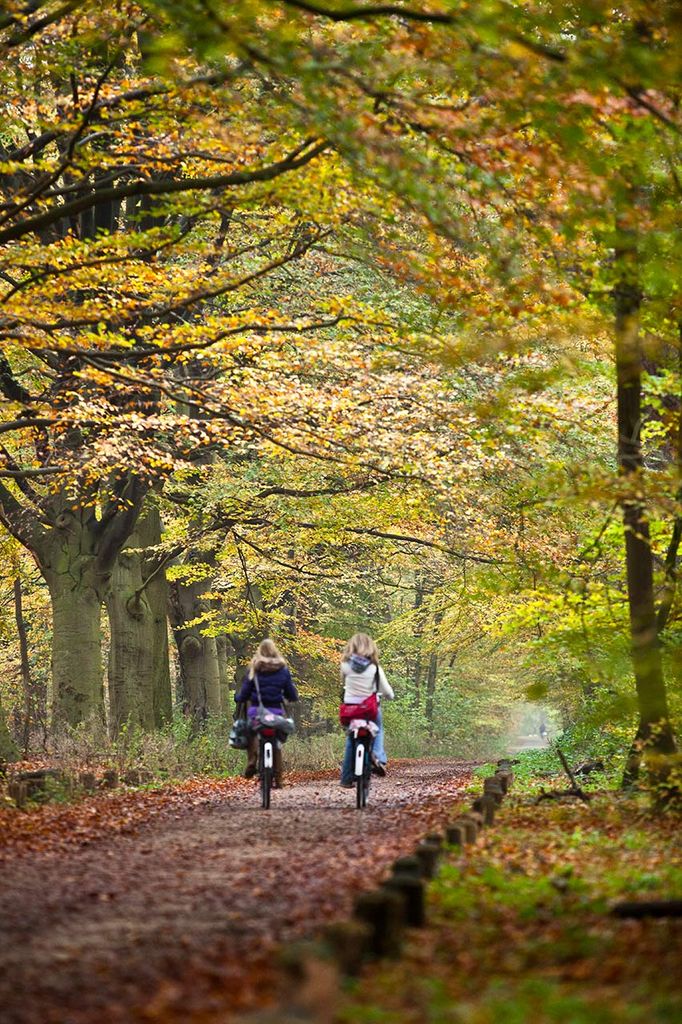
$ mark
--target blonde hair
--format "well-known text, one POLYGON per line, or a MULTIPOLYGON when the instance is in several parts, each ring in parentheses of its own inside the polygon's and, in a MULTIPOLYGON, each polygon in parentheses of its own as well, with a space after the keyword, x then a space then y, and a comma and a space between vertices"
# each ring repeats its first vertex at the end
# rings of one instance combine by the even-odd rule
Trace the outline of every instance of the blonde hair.
POLYGON ((368 658, 376 665, 378 665, 379 653, 378 648, 374 640, 367 633, 358 632, 352 636, 346 645, 343 654, 344 660, 347 660, 355 654, 368 658))
POLYGON ((271 639, 267 638, 260 643, 256 652, 252 658, 249 667, 249 675, 252 679, 256 671, 260 671, 265 668, 271 668, 286 665, 286 661, 275 644, 271 639))

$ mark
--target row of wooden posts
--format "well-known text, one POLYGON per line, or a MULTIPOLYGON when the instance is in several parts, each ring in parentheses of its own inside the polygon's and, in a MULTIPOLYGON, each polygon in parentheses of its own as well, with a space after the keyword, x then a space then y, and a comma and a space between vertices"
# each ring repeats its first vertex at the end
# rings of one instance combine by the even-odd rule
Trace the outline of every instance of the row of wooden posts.
POLYGON ((510 761, 501 760, 495 774, 484 779, 482 794, 474 799, 469 810, 460 814, 440 833, 428 834, 417 846, 413 855, 400 857, 393 863, 390 876, 377 888, 361 895, 356 900, 352 920, 329 925, 325 932, 325 943, 330 947, 339 968, 344 973, 356 973, 367 960, 400 955, 405 927, 423 927, 426 923, 426 882, 435 875, 438 860, 445 846, 462 847, 475 842, 481 829, 494 823, 496 811, 508 792, 514 778, 510 761))

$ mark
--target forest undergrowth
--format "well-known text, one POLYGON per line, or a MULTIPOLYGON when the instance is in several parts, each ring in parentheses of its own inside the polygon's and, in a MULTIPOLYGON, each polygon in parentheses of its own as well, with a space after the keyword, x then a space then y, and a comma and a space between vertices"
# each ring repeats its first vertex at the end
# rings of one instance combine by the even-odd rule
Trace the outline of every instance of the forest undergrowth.
POLYGON ((679 899, 682 894, 682 856, 679 815, 653 813, 646 796, 593 792, 589 801, 536 801, 539 788, 563 788, 562 784, 531 776, 527 765, 545 754, 521 757, 520 783, 491 828, 463 853, 451 849, 429 891, 429 927, 410 938, 401 961, 376 967, 350 986, 337 1019, 344 1024, 525 1024, 671 1024, 682 1019, 682 986, 679 973, 681 918, 618 919, 610 911, 617 902, 679 899))
MULTIPOLYGON (((121 782, 135 778, 134 785, 151 788, 200 777, 222 779, 239 775, 244 768, 245 754, 230 747, 229 736, 232 720, 230 712, 209 716, 201 729, 178 710, 170 722, 153 732, 134 727, 124 727, 115 738, 110 737, 104 723, 89 722, 52 734, 44 744, 36 734, 22 759, 7 766, 7 779, 32 771, 46 770, 57 771, 68 784, 53 779, 40 796, 39 802, 73 802, 84 794, 77 780, 82 773, 92 773, 100 785, 105 773, 114 770, 121 782)), ((405 702, 396 701, 399 707, 386 709, 387 747, 391 760, 430 757, 458 757, 473 760, 498 756, 505 748, 503 735, 486 736, 464 719, 455 732, 449 719, 437 723, 434 729, 415 713, 405 714, 405 702)), ((306 727, 288 739, 284 749, 285 762, 289 770, 299 772, 337 769, 342 759, 344 739, 343 731, 332 723, 329 732, 322 732, 312 732, 306 727)), ((0 804, 9 805, 0 775, 0 804)))

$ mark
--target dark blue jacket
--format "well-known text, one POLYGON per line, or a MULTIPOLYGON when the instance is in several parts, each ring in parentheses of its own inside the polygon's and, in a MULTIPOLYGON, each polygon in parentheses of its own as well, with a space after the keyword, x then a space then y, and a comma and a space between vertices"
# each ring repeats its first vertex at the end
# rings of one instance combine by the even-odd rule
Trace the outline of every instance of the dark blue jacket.
MULTIPOLYGON (((293 682, 288 667, 284 666, 268 672, 258 671, 258 681, 262 701, 265 706, 271 708, 281 708, 283 699, 294 702, 298 700, 298 692, 293 682)), ((235 695, 235 702, 240 703, 250 702, 254 707, 259 703, 254 680, 247 675, 244 680, 240 689, 235 695)))

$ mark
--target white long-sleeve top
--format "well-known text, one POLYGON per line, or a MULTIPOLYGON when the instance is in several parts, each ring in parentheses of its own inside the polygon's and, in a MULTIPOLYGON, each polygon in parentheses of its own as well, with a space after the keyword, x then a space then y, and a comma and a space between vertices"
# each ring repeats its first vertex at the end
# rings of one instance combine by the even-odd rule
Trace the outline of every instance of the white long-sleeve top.
MULTIPOLYGON (((350 704, 359 704, 373 692, 375 676, 377 668, 372 662, 361 672, 355 671, 349 662, 345 661, 341 663, 341 674, 344 686, 344 695, 343 702, 350 704)), ((381 696, 389 700, 394 700, 394 692, 387 679, 383 669, 379 666, 379 678, 378 691, 381 696)))

